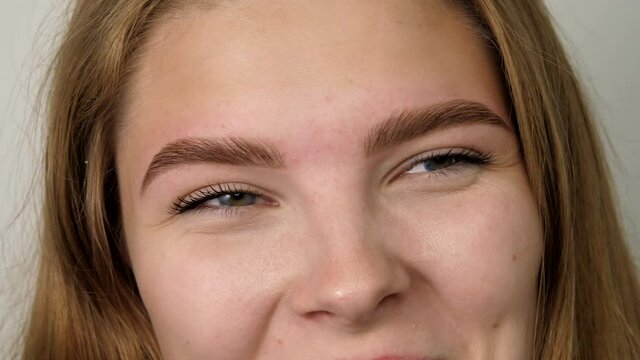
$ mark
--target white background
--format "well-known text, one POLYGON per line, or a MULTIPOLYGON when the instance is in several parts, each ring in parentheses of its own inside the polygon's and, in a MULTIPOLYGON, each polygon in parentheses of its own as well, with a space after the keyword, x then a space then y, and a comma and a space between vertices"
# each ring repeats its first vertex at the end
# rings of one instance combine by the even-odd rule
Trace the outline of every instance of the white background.
MULTIPOLYGON (((35 211, 39 197, 38 185, 41 177, 37 169, 41 141, 38 105, 42 102, 38 95, 40 83, 61 26, 68 0, 0 0, 0 359, 10 358, 8 353, 27 305, 34 275, 35 211)), ((640 97, 640 0, 603 1, 599 0, 546 0, 580 74, 606 137, 610 160, 621 201, 623 219, 637 264, 640 252, 640 120, 638 116, 640 97)))

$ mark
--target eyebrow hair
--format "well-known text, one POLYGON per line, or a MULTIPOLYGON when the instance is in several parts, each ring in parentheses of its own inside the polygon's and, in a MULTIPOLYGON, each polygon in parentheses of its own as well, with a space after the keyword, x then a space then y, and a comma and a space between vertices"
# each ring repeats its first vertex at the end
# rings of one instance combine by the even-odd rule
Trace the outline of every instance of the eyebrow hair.
POLYGON ((207 162, 243 166, 251 166, 271 168, 284 168, 285 166, 282 155, 275 146, 263 140, 253 140, 235 137, 231 137, 215 139, 209 138, 190 137, 175 141, 163 147, 153 158, 144 177, 142 184, 142 192, 146 188, 153 178, 170 169, 181 165, 207 162))
POLYGON ((365 153, 369 157, 395 146, 431 132, 457 126, 477 124, 495 125, 512 131, 511 124, 500 117, 483 104, 466 100, 457 99, 446 102, 439 103, 422 108, 405 110, 394 114, 374 127, 365 139, 365 153))
MULTIPOLYGON (((364 141, 364 148, 367 158, 430 132, 456 126, 475 124, 487 124, 512 129, 511 125, 483 104, 460 99, 439 103, 420 108, 404 110, 391 115, 371 129, 364 141)), ((200 163, 214 163, 241 166, 251 166, 278 169, 286 168, 284 157, 275 145, 261 139, 250 139, 235 137, 212 138, 188 137, 167 144, 154 156, 144 176, 141 188, 142 193, 154 178, 166 171, 182 165, 200 163)))

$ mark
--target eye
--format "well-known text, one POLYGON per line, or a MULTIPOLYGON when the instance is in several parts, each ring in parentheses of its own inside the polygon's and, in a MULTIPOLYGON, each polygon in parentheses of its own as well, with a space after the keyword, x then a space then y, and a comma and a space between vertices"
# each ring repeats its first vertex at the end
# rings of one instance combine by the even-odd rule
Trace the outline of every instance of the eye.
POLYGON ((221 212, 222 215, 235 215, 242 211, 248 211, 248 209, 259 205, 273 204, 273 201, 268 200, 262 193, 249 187, 244 185, 228 184, 217 184, 213 185, 209 185, 202 189, 183 197, 179 197, 172 205, 170 212, 177 215, 190 211, 202 211, 221 212))
POLYGON ((480 166, 490 164, 493 158, 493 154, 483 153, 468 149, 456 149, 450 149, 440 150, 422 155, 410 161, 408 165, 403 168, 403 174, 431 173, 447 175, 449 172, 459 170, 465 167, 472 166, 480 166))

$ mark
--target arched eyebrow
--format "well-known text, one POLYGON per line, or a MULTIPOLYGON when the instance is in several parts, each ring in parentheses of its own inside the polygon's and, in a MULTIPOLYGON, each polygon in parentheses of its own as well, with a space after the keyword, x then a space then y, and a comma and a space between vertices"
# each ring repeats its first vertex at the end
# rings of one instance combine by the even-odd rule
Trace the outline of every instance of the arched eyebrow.
MULTIPOLYGON (((372 128, 364 139, 364 152, 369 157, 431 132, 457 126, 476 124, 484 124, 493 125, 512 130, 510 123, 500 117, 483 104, 466 100, 457 99, 451 101, 434 104, 426 107, 404 110, 391 114, 372 128)), ((284 157, 277 147, 266 140, 251 138, 230 137, 214 138, 188 137, 174 141, 164 146, 153 158, 142 181, 141 192, 160 174, 180 166, 199 163, 208 163, 281 169, 286 167, 284 157)))
POLYGON ((492 111, 483 104, 466 100, 458 99, 450 101, 438 103, 422 108, 404 110, 393 114, 373 127, 364 141, 365 154, 369 157, 395 146, 431 132, 457 126, 476 124, 496 125, 512 132, 513 128, 510 123, 492 111))

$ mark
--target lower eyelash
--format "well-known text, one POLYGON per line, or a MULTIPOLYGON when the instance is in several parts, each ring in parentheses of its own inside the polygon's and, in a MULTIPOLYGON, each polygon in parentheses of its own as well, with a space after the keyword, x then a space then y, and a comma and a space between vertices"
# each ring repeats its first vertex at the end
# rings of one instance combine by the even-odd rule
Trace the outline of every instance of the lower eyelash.
MULTIPOLYGON (((201 207, 196 207, 191 209, 193 211, 197 213, 205 212, 210 213, 219 213, 221 216, 226 217, 231 217, 238 214, 239 211, 241 211, 241 208, 237 207, 223 207, 219 208, 201 207)), ((185 209, 183 212, 186 211, 185 209)))
MULTIPOLYGON (((232 207, 210 208, 199 207, 202 203, 220 196, 235 193, 244 193, 259 197, 264 197, 262 193, 240 186, 233 184, 212 184, 195 192, 179 198, 172 204, 169 210, 171 214, 176 215, 184 213, 191 210, 198 212, 202 211, 213 212, 217 212, 225 216, 235 216, 238 212, 243 210, 239 207, 232 207)), ((403 168, 402 174, 423 162, 440 158, 455 157, 459 158, 468 164, 479 165, 484 165, 491 164, 494 158, 494 154, 480 152, 468 149, 450 149, 444 152, 434 153, 419 157, 415 159, 408 165, 403 168)), ((459 166, 453 165, 453 166, 431 172, 432 173, 446 175, 453 171, 459 170, 459 166)))

